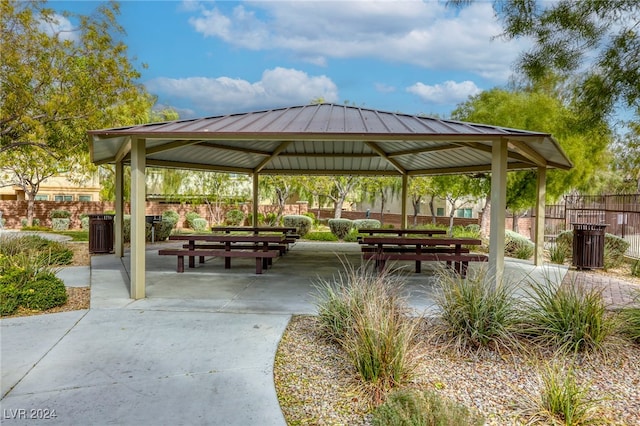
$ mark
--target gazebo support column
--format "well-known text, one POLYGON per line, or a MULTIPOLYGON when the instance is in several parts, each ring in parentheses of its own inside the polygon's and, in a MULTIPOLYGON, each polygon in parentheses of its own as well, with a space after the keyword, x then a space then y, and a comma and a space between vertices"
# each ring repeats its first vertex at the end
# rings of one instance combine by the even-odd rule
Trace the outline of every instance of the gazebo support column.
POLYGON ((252 197, 253 201, 252 206, 252 226, 258 226, 258 214, 259 192, 259 176, 257 172, 252 175, 252 197))
POLYGON ((402 215, 401 222, 401 227, 406 229, 408 224, 407 219, 407 204, 408 182, 408 176, 406 173, 402 175, 402 192, 401 215, 402 215))
POLYGON ((539 166, 537 176, 537 197, 535 223, 535 240, 534 263, 537 267, 543 265, 544 259, 543 255, 544 253, 544 234, 545 212, 546 182, 546 168, 539 166))
POLYGON ((507 170, 507 163, 508 153, 506 140, 500 140, 495 142, 492 146, 491 189, 490 237, 489 246, 489 277, 494 281, 494 286, 501 282, 504 271, 504 252, 505 230, 506 192, 507 170))
POLYGON ((123 220, 124 210, 123 189, 124 175, 123 177, 124 169, 122 161, 117 161, 115 164, 115 213, 114 222, 115 244, 114 251, 116 256, 120 258, 124 256, 123 220))
POLYGON ((131 150, 131 252, 130 298, 135 299, 146 298, 145 285, 145 273, 146 269, 145 248, 145 233, 146 229, 145 214, 145 199, 146 195, 145 186, 145 166, 146 164, 145 139, 133 139, 131 150))

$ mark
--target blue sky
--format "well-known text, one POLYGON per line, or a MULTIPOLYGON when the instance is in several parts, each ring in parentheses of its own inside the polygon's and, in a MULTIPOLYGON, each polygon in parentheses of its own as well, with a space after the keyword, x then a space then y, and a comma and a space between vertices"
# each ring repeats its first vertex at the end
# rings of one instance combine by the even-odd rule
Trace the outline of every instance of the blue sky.
MULTIPOLYGON (((328 102, 349 104, 386 111, 447 116, 456 105, 481 91, 506 84, 519 53, 529 47, 523 40, 506 42, 497 37, 502 30, 494 15, 490 2, 479 1, 461 10, 446 7, 443 1, 305 1, 276 1, 122 1, 119 22, 127 32, 123 40, 129 47, 129 54, 142 74, 141 82, 157 97, 159 104, 177 109, 181 118, 201 117, 307 104, 313 99, 322 98, 328 102)), ((89 14, 101 3, 90 1, 64 2, 56 0, 49 5, 57 10, 66 10, 89 14)))

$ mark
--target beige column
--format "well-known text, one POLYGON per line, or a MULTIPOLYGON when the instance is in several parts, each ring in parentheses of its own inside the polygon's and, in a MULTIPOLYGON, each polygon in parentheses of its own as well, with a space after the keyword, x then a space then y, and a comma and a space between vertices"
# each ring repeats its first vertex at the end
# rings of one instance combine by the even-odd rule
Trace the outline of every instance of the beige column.
POLYGON ((114 227, 115 239, 114 252, 117 257, 124 257, 124 252, 123 223, 124 209, 123 191, 124 185, 124 167, 122 161, 117 161, 115 164, 115 210, 114 227))
POLYGON ((259 192, 259 176, 257 172, 252 175, 252 197, 253 201, 252 212, 253 217, 252 218, 252 226, 258 226, 258 214, 259 192))
POLYGON ((401 227, 407 229, 407 204, 408 182, 408 176, 406 173, 402 175, 402 192, 401 215, 402 215, 401 222, 401 227))
POLYGON ((542 266, 544 261, 544 235, 545 213, 546 181, 546 167, 538 167, 537 182, 537 199, 536 208, 535 231, 535 235, 534 240, 535 244, 534 259, 534 264, 537 266, 542 266))
POLYGON ((502 280, 504 269, 504 256, 506 193, 507 169, 507 140, 494 141, 492 148, 491 191, 490 233, 489 250, 489 277, 496 280, 492 284, 499 284, 502 280))
POLYGON ((133 139, 131 150, 131 249, 130 298, 135 299, 146 298, 145 285, 146 259, 145 258, 145 204, 146 199, 145 182, 145 166, 146 162, 145 153, 145 139, 133 139))

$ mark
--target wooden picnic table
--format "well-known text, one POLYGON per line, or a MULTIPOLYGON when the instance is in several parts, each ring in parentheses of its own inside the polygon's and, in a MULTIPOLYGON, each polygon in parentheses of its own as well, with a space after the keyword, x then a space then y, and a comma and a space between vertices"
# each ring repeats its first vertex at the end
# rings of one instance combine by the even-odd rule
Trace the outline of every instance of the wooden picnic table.
POLYGON ((400 229, 386 228, 370 228, 364 229, 365 228, 357 230, 360 233, 364 234, 368 233, 371 237, 375 234, 394 234, 400 237, 410 234, 419 235, 426 235, 430 236, 437 235, 446 235, 447 231, 440 229, 412 229, 404 228, 400 229))
POLYGON ((232 232, 247 232, 255 234, 268 233, 273 233, 294 234, 298 231, 296 227, 279 227, 259 226, 255 227, 251 226, 215 226, 211 228, 212 232, 222 232, 228 234, 232 232))
POLYGON ((159 249, 159 255, 176 255, 178 259, 177 272, 184 272, 184 257, 189 257, 189 268, 195 268, 195 256, 200 257, 200 263, 204 262, 204 256, 225 257, 225 269, 229 269, 231 265, 231 257, 256 258, 256 274, 261 274, 263 270, 268 268, 271 260, 281 254, 280 248, 274 248, 273 244, 284 244, 285 235, 265 235, 205 234, 184 234, 169 236, 169 240, 187 242, 186 247, 179 249, 159 249))
POLYGON ((376 267, 380 270, 384 269, 387 260, 415 260, 415 268, 417 273, 421 272, 421 261, 444 261, 464 277, 468 266, 468 261, 488 261, 487 255, 471 254, 464 246, 478 246, 482 244, 481 240, 469 238, 413 237, 383 236, 365 236, 360 241, 363 259, 374 259, 376 267))

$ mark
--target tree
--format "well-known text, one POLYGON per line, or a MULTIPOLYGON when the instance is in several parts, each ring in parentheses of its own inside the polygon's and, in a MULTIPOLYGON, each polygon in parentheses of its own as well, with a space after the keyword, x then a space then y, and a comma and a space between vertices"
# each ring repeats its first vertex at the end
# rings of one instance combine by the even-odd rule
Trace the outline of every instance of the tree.
POLYGON ((262 194, 273 197, 274 202, 277 206, 277 210, 276 223, 278 223, 283 215, 286 202, 297 190, 295 183, 291 176, 273 175, 262 175, 259 180, 259 186, 262 194))
POLYGON ((435 215, 433 211, 433 199, 435 196, 431 177, 425 176, 414 176, 409 180, 408 189, 408 196, 410 197, 413 209, 413 225, 417 226, 417 217, 421 211, 421 204, 425 196, 432 195, 431 204, 432 217, 435 222, 435 215))
MULTIPOLYGON (((601 120, 618 107, 628 108, 638 116, 640 112, 640 37, 638 30, 640 23, 640 2, 633 0, 602 1, 598 0, 560 0, 552 3, 539 0, 494 0, 494 10, 503 23, 504 31, 503 36, 508 39, 531 38, 534 44, 531 50, 521 55, 517 68, 535 82, 545 78, 550 72, 575 79, 575 101, 587 122, 592 119, 601 120)), ((450 0, 451 5, 466 5, 470 0, 450 0)))
POLYGON ((348 175, 350 176, 332 176, 331 179, 333 186, 330 193, 325 195, 334 202, 334 218, 340 218, 345 200, 349 194, 356 189, 357 186, 361 184, 361 179, 356 176, 348 175))
POLYGON ((617 192, 635 192, 640 193, 640 123, 630 123, 629 130, 623 135, 619 135, 614 145, 613 151, 614 153, 614 161, 612 162, 613 174, 619 179, 619 183, 615 190, 617 192))
POLYGON ((0 76, 0 152, 26 145, 38 146, 55 156, 81 151, 86 153, 87 129, 129 124, 149 109, 145 102, 140 102, 146 95, 144 89, 134 81, 141 76, 133 67, 126 55, 126 46, 114 38, 124 30, 115 21, 120 9, 117 3, 110 3, 99 7, 94 15, 84 16, 65 13, 61 16, 46 7, 43 1, 24 2, 4 0, 0 3, 0 39, 2 46, 2 72, 0 76), (70 30, 63 29, 62 20, 77 21, 77 26, 70 30), (120 114, 119 108, 127 105, 128 115, 120 114))
POLYGON ((116 21, 119 10, 116 2, 98 8, 95 15, 83 16, 66 13, 59 15, 47 7, 43 1, 25 2, 2 0, 0 4, 0 43, 2 47, 2 72, 0 76, 0 162, 7 180, 24 188, 28 198, 27 219, 32 224, 33 201, 43 178, 83 166, 85 170, 74 170, 74 173, 91 171, 88 159, 86 131, 92 128, 103 128, 140 122, 153 103, 153 99, 134 81, 140 76, 126 57, 126 46, 113 38, 123 31, 116 21), (70 30, 63 29, 64 20, 77 21, 77 27, 70 30), (25 161, 26 156, 38 161, 25 161))
POLYGON ((449 235, 452 235, 453 231, 454 216, 456 211, 460 208, 469 203, 475 201, 478 195, 477 190, 478 188, 473 181, 473 178, 467 175, 441 175, 432 178, 435 191, 438 196, 448 201, 450 205, 449 235))
POLYGON ((380 219, 381 223, 384 223, 384 209, 389 197, 392 197, 401 192, 402 186, 402 182, 397 176, 383 176, 381 177, 368 177, 363 179, 362 184, 362 189, 364 193, 368 197, 371 202, 375 204, 376 201, 380 201, 380 219))
MULTIPOLYGON (((478 122, 507 127, 551 133, 557 140, 575 167, 568 171, 550 170, 547 176, 547 199, 555 200, 565 193, 573 189, 584 190, 591 188, 598 171, 605 170, 608 158, 607 148, 610 140, 610 131, 606 123, 599 121, 592 122, 589 127, 576 126, 577 118, 575 112, 562 103, 562 99, 534 89, 530 90, 514 90, 494 89, 480 93, 457 107, 452 113, 452 118, 460 120, 478 122)), ((535 174, 524 172, 511 172, 508 181, 507 193, 511 198, 510 205, 514 207, 517 200, 518 208, 535 204, 535 174)))

